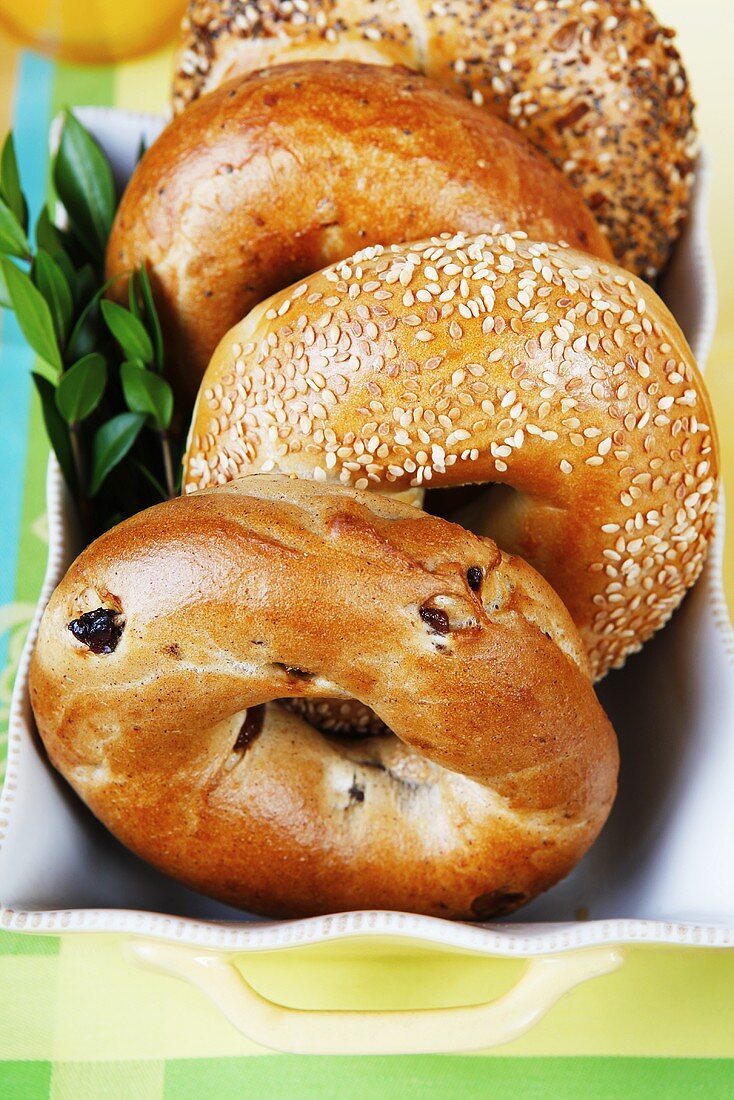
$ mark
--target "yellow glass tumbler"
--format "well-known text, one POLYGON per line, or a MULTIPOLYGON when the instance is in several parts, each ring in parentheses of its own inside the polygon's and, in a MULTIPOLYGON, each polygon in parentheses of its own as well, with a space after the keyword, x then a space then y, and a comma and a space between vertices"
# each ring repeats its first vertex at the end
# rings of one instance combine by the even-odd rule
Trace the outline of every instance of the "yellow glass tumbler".
POLYGON ((0 29, 23 44, 43 53, 66 61, 95 64, 111 63, 127 59, 163 46, 173 39, 186 6, 183 0, 53 0, 0 0, 0 29))

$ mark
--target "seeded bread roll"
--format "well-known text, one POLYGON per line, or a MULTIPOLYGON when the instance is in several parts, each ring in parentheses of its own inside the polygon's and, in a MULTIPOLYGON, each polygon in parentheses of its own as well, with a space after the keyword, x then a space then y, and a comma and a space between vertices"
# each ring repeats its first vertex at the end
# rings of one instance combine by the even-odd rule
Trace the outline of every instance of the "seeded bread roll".
POLYGON ((521 235, 442 237, 409 245, 368 249, 282 292, 255 309, 222 340, 207 371, 192 422, 183 480, 186 492, 273 468, 301 477, 390 491, 499 483, 453 517, 496 539, 503 548, 524 557, 551 583, 567 605, 588 648, 595 677, 620 664, 666 621, 700 573, 713 528, 719 466, 716 434, 708 395, 684 336, 666 306, 648 286, 621 269, 559 245, 528 241, 521 235))
POLYGON ((407 65, 462 93, 523 132, 570 178, 606 231, 620 264, 650 279, 664 266, 687 214, 694 173, 696 145, 692 100, 682 62, 671 40, 674 33, 660 25, 642 0, 398 0, 190 0, 184 21, 173 86, 173 100, 176 111, 237 74, 300 58, 348 58, 375 63, 407 65))
POLYGON ((101 820, 132 850, 189 886, 238 906, 275 916, 300 916, 359 908, 384 908, 482 920, 515 908, 568 873, 600 831, 614 798, 618 760, 615 735, 592 690, 582 644, 561 601, 529 566, 456 526, 375 494, 265 475, 150 508, 105 534, 76 560, 51 599, 43 617, 29 677, 37 726, 52 761, 101 820), (394 734, 347 743, 328 738, 274 699, 360 699, 394 734))
MULTIPOLYGON (((107 277, 121 276, 144 260, 148 265, 164 329, 170 367, 182 401, 192 404, 202 375, 218 341, 252 306, 277 290, 366 244, 410 239, 445 230, 485 231, 496 226, 525 229, 553 240, 562 239, 604 257, 611 255, 604 237, 572 186, 515 131, 423 77, 401 71, 349 63, 303 62, 255 74, 209 95, 171 123, 137 167, 117 212, 107 254, 107 277)), ((119 278, 109 292, 126 301, 126 278, 119 278)))

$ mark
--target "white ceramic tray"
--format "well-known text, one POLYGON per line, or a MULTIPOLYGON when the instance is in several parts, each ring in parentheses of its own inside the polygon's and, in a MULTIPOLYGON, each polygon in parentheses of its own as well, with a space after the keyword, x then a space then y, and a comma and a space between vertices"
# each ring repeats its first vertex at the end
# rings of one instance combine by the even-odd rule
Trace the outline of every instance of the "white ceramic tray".
MULTIPOLYGON (((115 933, 132 959, 192 981, 208 993, 238 1027, 263 1046, 322 1053, 455 1051, 484 1048, 511 1038, 530 1027, 569 987, 621 965, 624 944, 636 942, 722 946, 734 945, 734 863, 729 842, 734 829, 734 641, 722 588, 723 501, 716 538, 702 579, 669 625, 624 668, 602 682, 600 694, 620 738, 622 762, 619 798, 600 840, 569 878, 505 923, 468 925, 395 912, 359 912, 298 921, 265 921, 203 898, 165 878, 124 850, 97 822, 48 764, 35 732, 27 692, 28 662, 42 608, 78 548, 72 510, 54 462, 48 473, 49 562, 43 589, 20 665, 12 703, 7 778, 0 805, 0 926, 17 931, 48 933, 84 931, 115 933), (335 939, 400 938, 488 955, 525 957, 530 962, 516 987, 493 1004, 468 1008, 381 1013, 293 1011, 267 1002, 249 987, 231 961, 239 954, 335 939), (575 919, 582 909, 590 919, 575 919)), ((705 364, 715 321, 715 284, 706 232, 707 168, 701 164, 692 215, 661 290, 685 331, 700 364, 705 364)), ((78 112, 111 157, 120 186, 131 172, 142 134, 151 141, 162 120, 94 107, 78 112)))

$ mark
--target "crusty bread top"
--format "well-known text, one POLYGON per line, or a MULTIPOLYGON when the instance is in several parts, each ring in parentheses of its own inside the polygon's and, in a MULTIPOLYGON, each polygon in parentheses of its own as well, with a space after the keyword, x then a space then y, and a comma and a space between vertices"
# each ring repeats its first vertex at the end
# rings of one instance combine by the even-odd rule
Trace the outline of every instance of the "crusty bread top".
POLYGON ((601 829, 614 796, 618 760, 615 735, 591 687, 582 645, 562 602, 531 568, 461 528, 375 494, 268 474, 158 505, 125 521, 89 546, 69 569, 44 613, 30 671, 30 691, 38 728, 52 760, 106 825, 143 857, 198 889, 269 914, 301 914, 380 905, 469 918, 517 905, 567 873, 601 829), (373 708, 397 736, 362 741, 356 751, 338 748, 297 717, 266 701, 286 697, 356 699, 373 708), (115 632, 102 647, 99 634, 81 631, 84 616, 106 608, 115 632))
POLYGON ((470 521, 514 552, 526 557, 560 592, 589 646, 595 676, 618 664, 666 620, 700 572, 713 527, 718 474, 717 440, 709 397, 687 342, 670 312, 650 287, 621 269, 559 245, 527 241, 521 234, 469 238, 459 234, 401 246, 368 249, 281 292, 255 309, 222 340, 205 377, 192 424, 183 484, 187 490, 274 468, 302 476, 388 490, 501 481, 518 491, 480 505, 470 521))
MULTIPOLYGON (((304 62, 261 72, 219 89, 176 118, 146 153, 132 177, 116 215, 107 253, 107 275, 121 276, 144 260, 148 265, 166 340, 170 370, 182 402, 193 400, 211 354, 222 335, 255 304, 282 287, 368 244, 401 241, 448 230, 490 231, 497 225, 568 243, 604 257, 611 255, 607 242, 581 199, 560 173, 516 131, 417 73, 351 63, 304 62)), ((120 277, 109 293, 125 299, 126 279, 120 277)))

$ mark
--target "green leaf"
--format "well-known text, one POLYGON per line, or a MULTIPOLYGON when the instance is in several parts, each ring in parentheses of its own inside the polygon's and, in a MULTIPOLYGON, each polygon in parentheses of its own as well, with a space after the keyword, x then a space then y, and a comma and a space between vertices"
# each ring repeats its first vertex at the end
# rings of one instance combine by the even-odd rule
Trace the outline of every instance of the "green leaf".
POLYGON ((133 445, 145 422, 145 416, 138 413, 128 412, 117 415, 99 428, 95 434, 92 447, 92 470, 90 488, 90 495, 94 496, 99 490, 106 477, 114 467, 122 461, 133 445))
POLYGON ((73 229, 93 258, 102 261, 113 219, 115 207, 114 183, 109 162, 96 142, 75 117, 72 112, 67 109, 61 140, 54 164, 54 181, 59 198, 67 212, 73 229))
POLYGON ((53 254, 53 259, 65 277, 72 294, 72 300, 75 301, 75 294, 77 287, 77 272, 70 258, 67 253, 62 251, 53 254))
MULTIPOLYGON (((78 317, 68 341, 67 354, 70 359, 75 360, 98 349, 100 339, 98 328, 98 319, 100 299, 117 277, 109 280, 92 295, 78 317)), ((77 273, 77 299, 75 303, 77 308, 96 284, 93 269, 88 265, 84 265, 77 273)))
MULTIPOLYGON (((99 299, 102 293, 96 291, 98 280, 95 274, 93 267, 88 263, 81 266, 76 272, 74 291, 75 306, 78 308, 84 304, 88 304, 92 297, 99 299)), ((106 290, 110 284, 109 282, 105 284, 104 289, 106 290)))
POLYGON ((32 377, 41 401, 42 413, 47 434, 70 491, 75 495, 77 484, 69 430, 57 408, 55 398, 56 390, 54 385, 47 379, 37 373, 33 373, 32 377))
POLYGON ((23 259, 29 259, 31 254, 29 242, 24 231, 15 214, 5 200, 0 196, 0 252, 5 254, 23 259))
POLYGON ((157 374, 139 367, 135 362, 126 361, 121 365, 120 373, 123 392, 128 408, 132 411, 149 415, 158 429, 164 431, 170 426, 173 410, 173 393, 167 381, 157 374))
POLYGON ((10 300, 4 276, 0 268, 0 308, 8 309, 12 309, 12 304, 10 300))
POLYGON ((96 408, 104 393, 107 376, 106 362, 103 356, 97 353, 92 353, 81 359, 62 375, 56 390, 56 406, 66 422, 70 424, 78 423, 86 419, 96 408))
POLYGON ((105 322, 127 357, 131 359, 139 358, 147 363, 153 359, 153 348, 147 332, 142 322, 126 309, 116 303, 109 300, 103 300, 100 305, 105 322))
POLYGON ((95 294, 78 317, 68 341, 66 352, 69 359, 77 360, 94 351, 99 343, 98 325, 99 305, 99 295, 95 294))
POLYGON ((138 320, 142 320, 138 299, 136 274, 133 270, 130 274, 128 282, 128 306, 129 310, 138 320))
POLYGON ((141 358, 136 358, 132 359, 125 360, 121 366, 133 367, 137 370, 142 372, 148 369, 146 365, 141 358))
POLYGON ((0 260, 0 269, 4 278, 9 299, 22 332, 32 349, 48 363, 62 370, 62 361, 55 335, 54 324, 49 306, 40 291, 36 288, 28 275, 22 271, 11 261, 3 257, 0 260))
POLYGON ((147 330, 152 336, 154 352, 154 363, 159 373, 164 369, 164 348, 161 328, 154 300, 148 273, 145 264, 141 263, 138 272, 141 294, 145 310, 145 318, 147 330))
POLYGON ((34 261, 34 281, 50 308, 57 340, 60 346, 64 344, 73 313, 73 299, 67 278, 59 266, 45 250, 39 248, 34 261))
POLYGON ((42 248, 55 258, 60 253, 65 254, 64 241, 62 233, 53 223, 47 206, 44 206, 36 222, 35 235, 37 247, 42 248))
POLYGON ((10 132, 6 138, 0 153, 0 194, 14 215, 18 223, 24 231, 28 229, 28 210, 26 201, 21 188, 13 136, 10 132))

